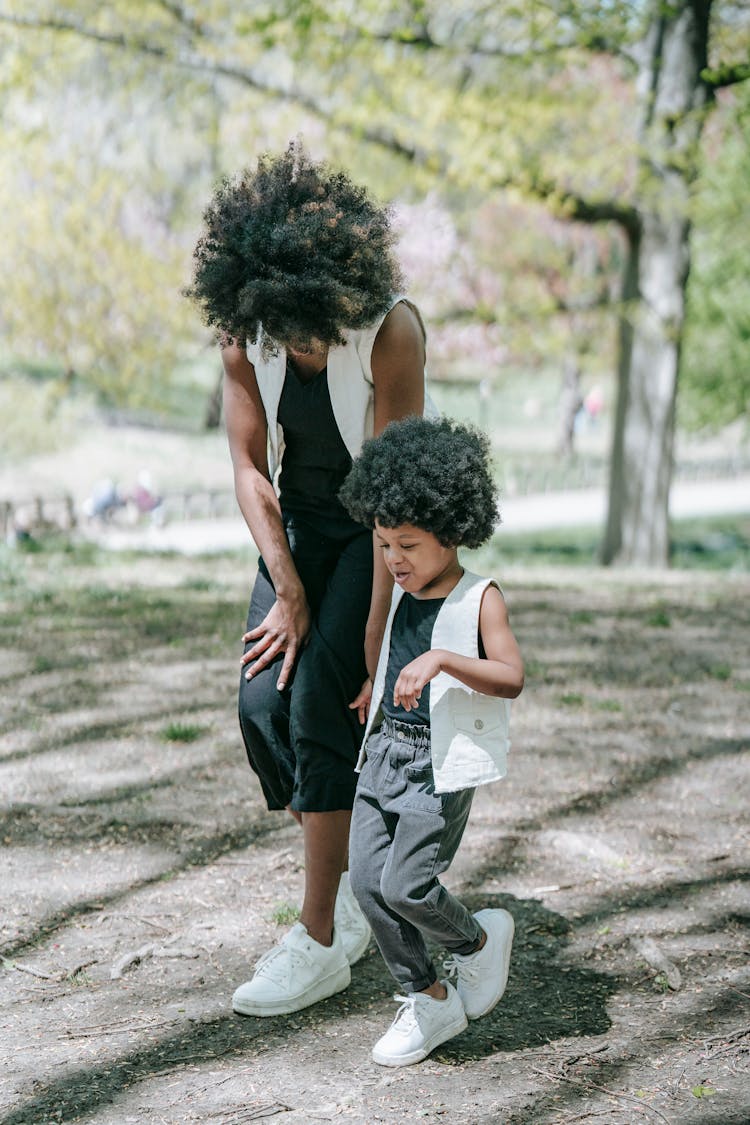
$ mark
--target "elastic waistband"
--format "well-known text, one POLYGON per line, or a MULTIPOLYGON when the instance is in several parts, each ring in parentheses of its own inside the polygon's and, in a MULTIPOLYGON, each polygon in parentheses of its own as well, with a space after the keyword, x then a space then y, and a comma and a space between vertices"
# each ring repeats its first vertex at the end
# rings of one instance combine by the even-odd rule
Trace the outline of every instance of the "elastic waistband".
POLYGON ((416 747, 430 747, 430 727, 426 725, 421 725, 402 722, 384 714, 380 730, 389 737, 416 747))

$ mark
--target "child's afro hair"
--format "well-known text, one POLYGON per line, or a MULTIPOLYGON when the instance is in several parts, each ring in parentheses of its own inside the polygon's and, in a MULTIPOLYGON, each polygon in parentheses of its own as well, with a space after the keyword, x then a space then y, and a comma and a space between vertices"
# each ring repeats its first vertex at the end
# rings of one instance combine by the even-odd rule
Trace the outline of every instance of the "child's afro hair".
POLYGON ((266 353, 276 351, 279 344, 306 345, 313 337, 329 345, 343 344, 343 330, 364 328, 386 313, 403 282, 393 251, 394 237, 388 209, 376 206, 364 188, 355 185, 346 174, 313 161, 297 140, 280 155, 263 155, 254 169, 245 169, 236 178, 224 178, 204 212, 204 231, 195 248, 193 282, 185 293, 200 306, 205 322, 216 329, 219 337, 260 343, 266 353))
POLYGON ((476 548, 489 539, 499 521, 497 488, 492 473, 489 439, 480 430, 446 418, 432 420, 417 416, 390 423, 381 434, 365 443, 338 495, 352 518, 368 527, 373 527, 376 519, 384 527, 392 528, 408 524, 433 533, 443 546, 476 548))

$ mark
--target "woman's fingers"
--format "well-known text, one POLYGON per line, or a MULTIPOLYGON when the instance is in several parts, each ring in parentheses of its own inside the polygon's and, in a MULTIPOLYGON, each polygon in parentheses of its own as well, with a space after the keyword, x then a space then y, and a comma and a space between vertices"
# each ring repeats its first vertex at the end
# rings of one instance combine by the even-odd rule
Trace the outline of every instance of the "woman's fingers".
MULTIPOLYGON (((245 677, 248 681, 270 664, 283 649, 284 643, 281 638, 278 638, 271 643, 259 654, 252 667, 245 672, 245 677)), ((251 653, 247 653, 245 657, 252 659, 251 653)), ((243 656, 243 664, 247 662, 243 656)))
POLYGON ((283 639, 271 632, 267 632, 261 640, 241 656, 241 665, 245 665, 259 658, 273 643, 277 642, 283 645, 283 639))
POLYGON ((284 690, 292 673, 296 655, 297 649, 296 645, 289 644, 286 650, 285 656, 277 683, 277 688, 280 692, 284 690))

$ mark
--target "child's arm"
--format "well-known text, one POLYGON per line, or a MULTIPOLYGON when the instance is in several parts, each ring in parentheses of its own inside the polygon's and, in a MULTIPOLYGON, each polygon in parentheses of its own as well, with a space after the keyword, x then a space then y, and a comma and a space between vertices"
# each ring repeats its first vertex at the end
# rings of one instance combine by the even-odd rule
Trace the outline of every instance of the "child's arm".
POLYGON ((496 586, 489 586, 484 594, 480 610, 480 632, 487 659, 466 657, 443 649, 432 649, 412 661, 402 669, 394 687, 394 706, 402 706, 408 711, 417 706, 423 687, 440 672, 446 672, 474 690, 487 695, 513 699, 520 694, 524 683, 523 663, 519 648, 510 626, 504 598, 496 586))

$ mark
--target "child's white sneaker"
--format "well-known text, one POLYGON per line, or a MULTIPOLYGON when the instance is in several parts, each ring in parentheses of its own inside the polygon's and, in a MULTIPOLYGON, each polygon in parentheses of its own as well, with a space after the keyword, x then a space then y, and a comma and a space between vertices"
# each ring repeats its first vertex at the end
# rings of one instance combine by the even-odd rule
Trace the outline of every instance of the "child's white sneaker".
POLYGON ((456 987, 468 1018, 474 1020, 490 1012, 501 998, 506 988, 514 930, 514 920, 510 913, 502 909, 484 909, 474 915, 487 936, 484 946, 478 951, 469 955, 454 954, 445 964, 450 973, 457 973, 456 987))
POLYGON ((257 963, 255 973, 251 980, 238 987, 233 996, 232 1005, 235 1012, 245 1015, 268 1016, 293 1013, 345 989, 350 983, 351 977, 349 965, 340 939, 334 927, 332 947, 325 947, 312 938, 303 923, 296 923, 280 943, 263 955, 257 963))
POLYGON ((457 1035, 467 1027, 467 1019, 459 995, 450 983, 444 982, 448 994, 445 1000, 437 1000, 423 993, 411 993, 406 996, 396 995, 395 999, 402 1002, 395 1019, 388 1031, 380 1038, 373 1048, 372 1057, 375 1062, 385 1066, 398 1067, 413 1064, 425 1058, 439 1045, 457 1035))
POLYGON ((349 873, 346 871, 342 873, 335 903, 334 918, 334 928, 338 931, 349 964, 353 965, 361 958, 369 944, 371 936, 371 928, 350 886, 349 873))

